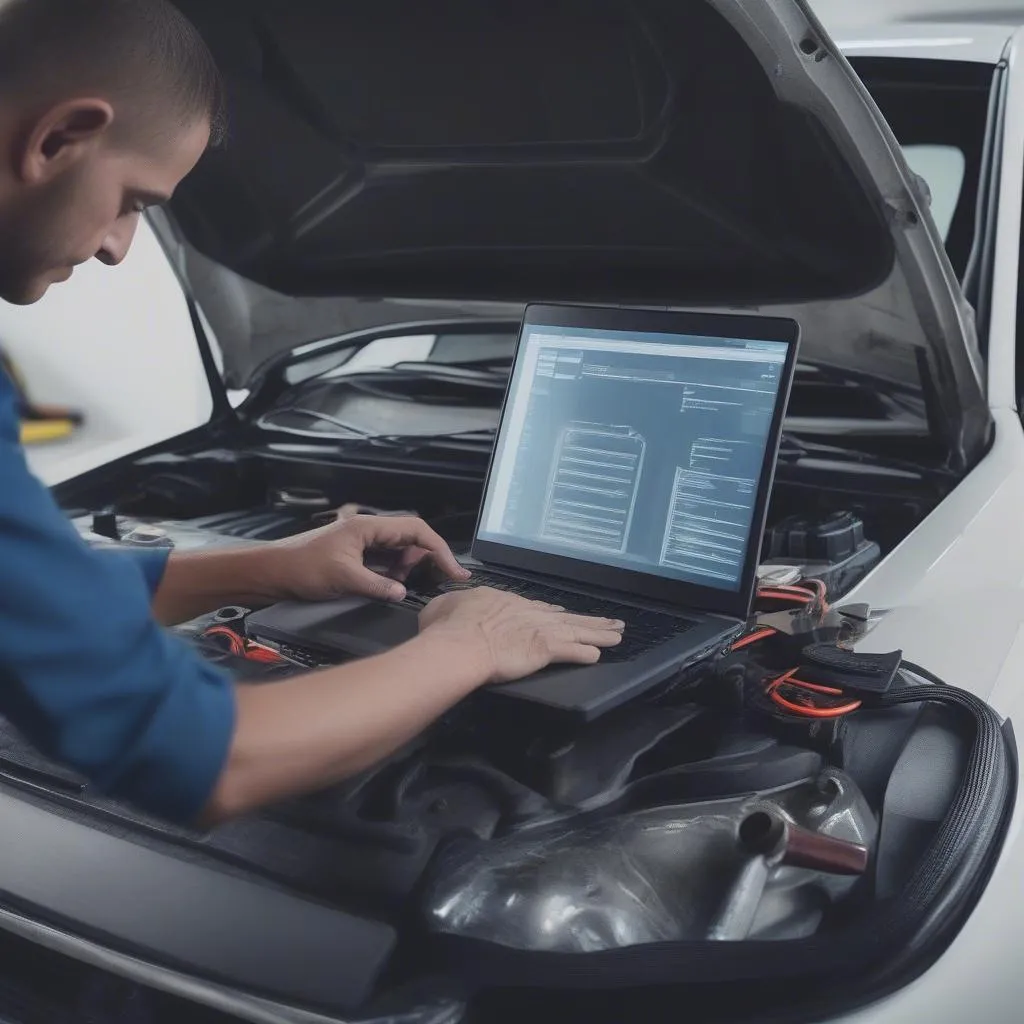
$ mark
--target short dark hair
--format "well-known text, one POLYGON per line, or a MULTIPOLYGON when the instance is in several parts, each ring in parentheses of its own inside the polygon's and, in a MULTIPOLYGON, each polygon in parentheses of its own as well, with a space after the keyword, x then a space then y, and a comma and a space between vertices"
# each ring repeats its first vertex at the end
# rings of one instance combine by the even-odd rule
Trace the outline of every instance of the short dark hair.
POLYGON ((185 123, 206 117, 211 124, 211 146, 222 145, 227 131, 226 102, 222 79, 210 50, 194 25, 168 0, 0 0, 0 97, 33 95, 50 82, 66 89, 102 89, 139 105, 154 115, 170 115, 185 123))

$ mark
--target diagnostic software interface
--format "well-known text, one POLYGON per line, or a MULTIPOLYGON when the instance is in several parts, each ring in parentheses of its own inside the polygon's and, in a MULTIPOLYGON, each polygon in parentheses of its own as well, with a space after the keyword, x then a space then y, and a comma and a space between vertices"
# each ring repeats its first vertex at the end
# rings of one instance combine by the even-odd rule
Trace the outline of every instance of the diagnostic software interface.
POLYGON ((526 325, 514 371, 488 485, 478 537, 483 540, 730 590, 738 589, 753 524, 754 504, 789 346, 781 342, 526 325))

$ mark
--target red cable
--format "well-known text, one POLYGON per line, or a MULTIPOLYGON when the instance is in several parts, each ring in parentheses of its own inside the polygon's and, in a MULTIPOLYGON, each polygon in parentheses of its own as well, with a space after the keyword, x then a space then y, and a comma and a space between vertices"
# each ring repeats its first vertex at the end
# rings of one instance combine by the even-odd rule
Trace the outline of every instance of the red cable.
POLYGON ((214 626, 204 632, 201 636, 205 639, 213 637, 223 637, 228 640, 230 653, 237 656, 244 656, 244 643, 241 637, 231 629, 221 626, 214 626))
POLYGON ((283 663, 287 660, 270 648, 247 639, 226 626, 213 626, 202 634, 202 638, 223 637, 228 640, 230 653, 235 656, 263 663, 283 663))
POLYGON ((756 630, 740 638, 732 645, 731 650, 736 651, 744 648, 754 643, 767 638, 776 634, 776 630, 769 627, 765 627, 756 630))
POLYGON ((828 612, 829 608, 827 601, 827 587, 821 580, 809 578, 804 582, 808 585, 773 585, 757 590, 757 597, 790 602, 802 605, 818 604, 822 613, 828 612))
POLYGON ((857 710, 863 705, 861 700, 853 700, 844 705, 828 708, 815 707, 811 704, 801 705, 788 700, 778 692, 780 687, 787 685, 823 695, 841 697, 845 693, 840 689, 814 684, 793 678, 797 669, 792 669, 770 682, 765 693, 777 705, 792 713, 806 717, 827 719, 839 717, 857 710))
POLYGON ((773 588, 758 591, 757 596, 760 598, 766 598, 798 603, 799 604, 808 604, 815 600, 815 597, 809 593, 804 593, 785 591, 779 589, 773 588))

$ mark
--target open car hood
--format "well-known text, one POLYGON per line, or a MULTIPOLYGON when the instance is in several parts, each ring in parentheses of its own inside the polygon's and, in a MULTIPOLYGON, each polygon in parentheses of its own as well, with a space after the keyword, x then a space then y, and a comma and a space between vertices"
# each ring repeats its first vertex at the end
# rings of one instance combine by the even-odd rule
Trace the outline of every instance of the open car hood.
POLYGON ((859 80, 802 0, 527 0, 481 4, 468 0, 373 0, 178 0, 209 41, 229 83, 231 127, 228 145, 208 155, 175 196, 171 211, 185 238, 203 254, 258 284, 292 295, 519 301, 579 301, 756 309, 793 315, 803 324, 803 359, 884 379, 921 398, 922 432, 942 442, 952 466, 966 468, 981 454, 990 432, 972 321, 922 194, 892 134, 859 80))

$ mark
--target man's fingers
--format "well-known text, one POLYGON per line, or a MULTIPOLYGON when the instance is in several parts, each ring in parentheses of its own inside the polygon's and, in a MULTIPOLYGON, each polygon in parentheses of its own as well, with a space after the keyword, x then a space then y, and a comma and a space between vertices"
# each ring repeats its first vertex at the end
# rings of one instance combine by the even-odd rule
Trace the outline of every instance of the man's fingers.
POLYGON ((541 634, 552 663, 592 664, 599 661, 602 649, 616 647, 622 640, 622 630, 617 620, 590 618, 568 615, 559 615, 555 620, 544 625, 541 634))
POLYGON ((620 630, 606 629, 578 628, 575 632, 575 641, 589 646, 608 647, 613 647, 622 643, 623 635, 620 630))
POLYGON ((566 613, 559 616, 560 624, 577 629, 587 629, 617 632, 621 634, 625 628, 624 621, 600 617, 584 616, 571 613, 566 613))
POLYGON ((563 642, 551 647, 551 655, 552 663, 585 664, 595 664, 600 660, 601 652, 597 646, 568 642, 563 642))
POLYGON ((398 602, 404 599, 407 592, 405 586, 400 582, 381 575, 365 567, 361 567, 353 571, 352 589, 359 593, 376 600, 398 602))
POLYGON ((414 547, 422 549, 432 556, 437 567, 449 578, 459 580, 469 579, 470 574, 458 562, 447 543, 423 521, 415 518, 375 517, 368 517, 367 530, 367 546, 414 547))
POLYGON ((429 552, 419 547, 409 547, 402 551, 389 574, 393 578, 404 583, 412 571, 417 566, 426 558, 430 557, 429 552))
POLYGON ((555 642, 569 643, 606 648, 618 645, 622 639, 622 631, 606 627, 605 628, 582 625, 564 625, 559 627, 558 631, 554 634, 555 642))

